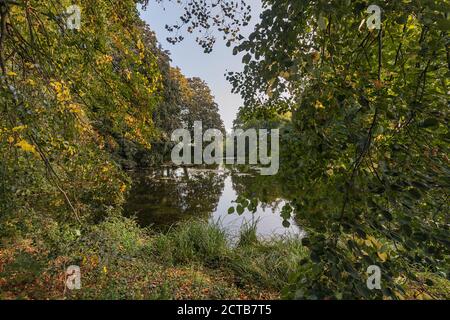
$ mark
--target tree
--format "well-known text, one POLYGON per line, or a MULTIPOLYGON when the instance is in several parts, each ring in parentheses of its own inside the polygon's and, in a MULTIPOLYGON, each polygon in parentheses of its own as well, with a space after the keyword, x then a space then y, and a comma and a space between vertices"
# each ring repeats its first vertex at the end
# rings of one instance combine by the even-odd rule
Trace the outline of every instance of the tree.
POLYGON ((311 261, 307 261, 290 288, 290 297, 324 298, 328 297, 403 298, 406 281, 418 281, 415 271, 431 270, 437 274, 448 271, 448 196, 449 184, 448 77, 450 68, 448 12, 450 8, 448 2, 434 0, 420 1, 375 1, 382 9, 382 25, 380 30, 366 28, 368 2, 359 0, 335 2, 317 0, 291 1, 263 0, 264 10, 254 32, 233 49, 235 53, 243 52, 244 72, 227 75, 236 92, 240 93, 246 103, 241 112, 248 119, 272 112, 283 113, 290 111, 293 115, 292 123, 286 127, 282 136, 282 173, 296 194, 291 204, 309 235, 304 243, 311 250, 311 261), (383 273, 383 291, 370 291, 365 284, 366 270, 369 265, 379 265, 383 273))
POLYGON ((194 126, 194 121, 202 121, 203 132, 209 129, 217 129, 224 133, 225 131, 224 126, 219 114, 218 106, 214 99, 208 86, 205 81, 197 77, 187 79, 188 85, 188 92, 184 97, 183 104, 182 119, 184 123, 191 132, 191 136, 193 136, 194 126))
POLYGON ((108 1, 95 1, 95 11, 91 1, 78 1, 82 14, 80 31, 67 29, 65 12, 71 1, 1 1, 0 58, 0 113, 0 146, 2 183, 1 192, 1 232, 15 232, 17 228, 46 224, 46 218, 77 224, 119 210, 129 181, 106 151, 107 146, 127 139, 148 148, 150 139, 155 133, 151 113, 159 99, 160 76, 155 55, 143 45, 141 26, 135 0, 112 3, 108 1))
POLYGON ((367 7, 363 0, 331 5, 324 1, 307 1, 291 2, 269 1, 261 22, 253 34, 237 50, 255 54, 244 58, 247 64, 243 74, 230 77, 237 91, 241 92, 249 109, 268 108, 283 111, 287 108, 294 112, 292 131, 284 135, 285 154, 281 161, 287 175, 296 177, 297 197, 292 203, 310 234, 305 244, 311 249, 311 259, 315 265, 307 275, 299 273, 292 292, 299 295, 325 297, 402 297, 404 290, 400 275, 406 275, 408 279, 416 279, 412 266, 442 272, 448 265, 446 233, 448 229, 444 212, 448 210, 448 125, 448 82, 442 80, 449 74, 447 23, 448 4, 436 1, 413 1, 408 4, 398 2, 378 1, 383 10, 382 30, 367 30, 361 22, 366 16, 367 7), (369 265, 379 265, 383 271, 383 288, 382 292, 368 291, 363 280, 369 265))

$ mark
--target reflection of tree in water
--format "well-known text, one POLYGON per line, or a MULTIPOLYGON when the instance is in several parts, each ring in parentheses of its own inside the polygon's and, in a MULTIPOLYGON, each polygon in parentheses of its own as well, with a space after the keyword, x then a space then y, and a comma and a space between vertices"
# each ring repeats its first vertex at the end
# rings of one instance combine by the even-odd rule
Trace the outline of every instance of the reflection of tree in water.
POLYGON ((129 198, 125 207, 126 214, 130 216, 136 215, 138 221, 141 225, 145 226, 153 224, 157 227, 166 228, 181 220, 193 217, 202 217, 207 219, 211 213, 215 211, 224 188, 225 173, 214 171, 191 169, 175 169, 167 168, 163 169, 139 173, 134 176, 134 183, 129 198))
MULTIPOLYGON (((237 202, 241 205, 256 200, 259 207, 265 210, 269 208, 274 212, 278 212, 282 218, 288 220, 292 217, 297 225, 305 226, 304 213, 298 207, 293 200, 302 198, 304 194, 303 190, 299 188, 296 177, 291 174, 287 174, 281 170, 277 175, 271 176, 263 176, 259 174, 259 171, 255 172, 250 169, 246 166, 237 166, 233 168, 231 175, 233 187, 239 198, 237 202)), ((311 223, 311 218, 307 217, 308 223, 311 223)))
POLYGON ((280 204, 284 202, 284 198, 282 196, 282 189, 280 184, 274 176, 263 176, 258 173, 244 173, 233 171, 231 175, 232 179, 232 185, 238 196, 247 199, 256 199, 261 207, 261 208, 265 209, 269 208, 273 210, 279 208, 280 204))

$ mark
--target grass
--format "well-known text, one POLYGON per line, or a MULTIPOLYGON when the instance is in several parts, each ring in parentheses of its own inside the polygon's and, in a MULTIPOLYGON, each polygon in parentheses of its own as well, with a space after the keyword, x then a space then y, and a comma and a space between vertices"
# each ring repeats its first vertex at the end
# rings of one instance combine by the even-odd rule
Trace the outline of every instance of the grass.
MULTIPOLYGON (((48 224, 46 228, 47 240, 38 239, 18 239, 13 243, 0 245, 0 299, 277 299, 282 297, 281 291, 289 284, 290 275, 298 270, 300 261, 307 259, 309 254, 298 239, 280 238, 261 240, 256 236, 256 224, 250 224, 243 227, 237 240, 231 242, 228 235, 218 226, 202 221, 191 221, 175 226, 166 233, 156 233, 149 229, 142 229, 132 220, 121 217, 112 217, 98 225, 79 230, 48 224), (82 289, 71 291, 65 289, 65 270, 71 264, 80 265, 82 289)), ((403 299, 448 299, 450 295, 450 282, 444 277, 427 272, 417 272, 419 280, 405 285, 407 292, 403 299)))
POLYGON ((276 239, 259 241, 256 236, 256 224, 244 226, 236 246, 230 246, 226 233, 217 226, 198 221, 193 221, 184 224, 166 234, 155 238, 154 253, 171 265, 189 265, 196 264, 211 269, 224 272, 231 275, 235 284, 239 286, 251 285, 278 292, 288 283, 289 274, 297 268, 299 262, 309 254, 301 245, 300 240, 288 239, 276 239))
POLYGON ((208 225, 207 223, 194 221, 190 223, 185 223, 176 227, 165 234, 157 235, 153 238, 154 248, 154 252, 168 263, 175 264, 184 264, 188 263, 201 262, 207 265, 213 265, 218 262, 228 254, 227 234, 217 226, 208 225))
POLYGON ((280 291, 287 282, 289 273, 306 253, 298 241, 278 240, 259 242, 256 237, 255 229, 243 229, 237 246, 231 246, 228 235, 217 226, 200 221, 192 221, 176 226, 163 234, 140 228, 130 219, 115 217, 84 231, 79 238, 74 238, 74 243, 55 240, 59 237, 64 239, 71 238, 66 234, 53 235, 51 250, 47 247, 28 241, 0 251, 0 298, 5 299, 15 298, 34 299, 127 299, 280 299, 280 291), (66 291, 64 270, 71 264, 79 265, 82 273, 82 290, 66 291), (17 273, 9 270, 21 270, 32 266, 33 270, 17 273), (26 261, 34 261, 33 265, 26 261))
POLYGON ((246 221, 243 226, 242 226, 239 234, 239 238, 237 244, 238 247, 244 247, 253 245, 257 243, 258 243, 257 232, 257 227, 258 221, 251 221, 253 222, 246 221))

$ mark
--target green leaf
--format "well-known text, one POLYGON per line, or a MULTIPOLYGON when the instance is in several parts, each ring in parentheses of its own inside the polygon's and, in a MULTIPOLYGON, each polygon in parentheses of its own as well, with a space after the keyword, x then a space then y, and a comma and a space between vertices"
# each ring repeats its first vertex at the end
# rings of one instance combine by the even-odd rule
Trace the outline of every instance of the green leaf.
POLYGON ((425 120, 419 125, 424 128, 437 127, 439 125, 439 121, 435 118, 429 118, 425 120))
POLYGON ((242 59, 242 63, 247 64, 250 62, 251 56, 248 52, 242 59))
POLYGON ((284 220, 286 220, 291 218, 291 214, 290 213, 286 211, 282 211, 280 215, 284 220))
POLYGON ((441 19, 436 22, 438 28, 443 31, 450 31, 450 20, 448 19, 441 19))
POLYGON ((408 189, 408 193, 413 199, 420 200, 422 198, 422 194, 421 193, 418 189, 414 188, 413 188, 409 190, 408 189))

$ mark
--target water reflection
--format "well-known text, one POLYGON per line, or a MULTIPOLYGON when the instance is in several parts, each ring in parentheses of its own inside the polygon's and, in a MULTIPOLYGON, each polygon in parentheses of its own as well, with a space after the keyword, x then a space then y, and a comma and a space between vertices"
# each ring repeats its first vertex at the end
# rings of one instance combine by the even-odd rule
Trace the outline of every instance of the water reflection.
POLYGON ((127 215, 134 215, 142 226, 152 225, 156 229, 164 230, 176 223, 194 217, 207 219, 212 223, 217 223, 232 235, 237 235, 243 224, 257 222, 257 232, 259 237, 270 237, 276 235, 301 235, 301 230, 292 218, 290 228, 284 228, 282 224, 283 220, 280 216, 281 209, 286 201, 280 197, 280 187, 271 176, 261 176, 252 171, 243 172, 235 167, 185 168, 172 168, 168 167, 137 172, 133 174, 134 184, 125 208, 127 215), (258 199, 259 203, 255 213, 246 211, 241 215, 235 214, 228 214, 228 208, 234 205, 238 196, 258 199))

